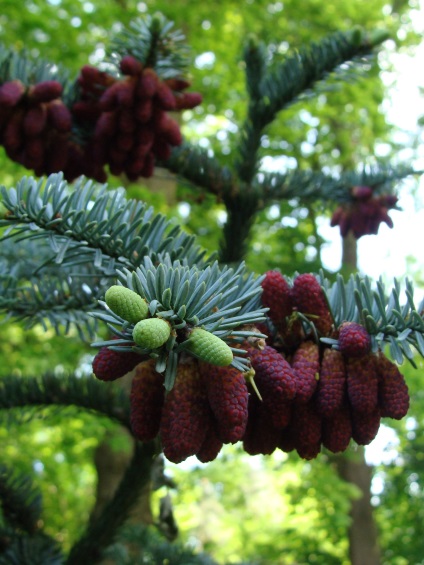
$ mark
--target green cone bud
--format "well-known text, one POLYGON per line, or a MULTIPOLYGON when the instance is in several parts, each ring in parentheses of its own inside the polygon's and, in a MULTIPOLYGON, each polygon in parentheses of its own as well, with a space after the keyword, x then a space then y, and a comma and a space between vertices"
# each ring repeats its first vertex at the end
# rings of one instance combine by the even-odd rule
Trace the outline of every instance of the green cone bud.
POLYGON ((117 285, 113 285, 105 292, 105 301, 109 308, 116 314, 125 320, 134 324, 146 318, 148 311, 148 305, 145 299, 135 292, 125 287, 117 285))
POLYGON ((200 328, 196 328, 191 332, 190 337, 185 346, 185 350, 202 360, 211 364, 219 366, 225 366, 230 365, 233 360, 233 354, 231 348, 220 338, 208 331, 200 328))
POLYGON ((171 332, 171 326, 168 322, 160 318, 150 318, 138 322, 135 326, 133 332, 133 338, 135 343, 144 349, 155 349, 165 344, 169 337, 171 332))

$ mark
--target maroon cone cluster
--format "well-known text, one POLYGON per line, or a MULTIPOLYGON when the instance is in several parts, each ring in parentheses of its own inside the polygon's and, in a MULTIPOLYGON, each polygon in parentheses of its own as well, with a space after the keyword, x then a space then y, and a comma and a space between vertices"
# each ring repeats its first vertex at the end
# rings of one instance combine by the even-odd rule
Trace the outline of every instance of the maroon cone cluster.
POLYGON ((131 423, 134 436, 143 442, 160 438, 166 458, 177 464, 190 456, 196 456, 200 462, 214 461, 224 444, 242 442, 243 449, 251 455, 270 454, 279 449, 286 452, 295 451, 300 457, 308 460, 317 457, 323 447, 334 453, 346 451, 352 439, 359 445, 369 444, 376 437, 382 416, 401 420, 409 410, 409 397, 407 385, 397 366, 380 351, 376 353, 370 351, 369 340, 364 329, 358 325, 344 324, 332 334, 340 337, 342 327, 347 328, 349 348, 340 347, 340 340, 331 346, 324 342, 317 343, 311 333, 293 351, 285 352, 256 340, 244 344, 252 369, 244 374, 233 367, 221 367, 202 362, 192 357, 179 361, 174 387, 167 394, 164 387, 164 377, 155 371, 155 361, 130 352, 122 354, 103 347, 94 359, 93 370, 97 377, 104 380, 115 380, 135 367, 130 397, 131 423))
POLYGON ((155 371, 153 360, 149 360, 138 365, 133 380, 130 400, 131 404, 131 424, 134 435, 141 441, 150 441, 156 437, 160 438, 165 456, 174 463, 179 463, 194 454, 200 462, 207 462, 216 458, 224 443, 235 443, 243 438, 248 420, 249 392, 243 374, 232 367, 217 367, 191 358, 179 363, 175 384, 170 392, 165 393, 163 376, 155 371))
POLYGON ((63 87, 59 82, 51 80, 41 82, 28 88, 18 80, 4 82, 0 87, 0 144, 3 145, 9 158, 29 169, 33 169, 37 175, 48 174, 61 170, 65 167, 67 159, 67 152, 72 124, 72 118, 70 110, 65 106, 61 99, 63 87))
POLYGON ((307 273, 296 276, 291 284, 279 271, 268 271, 262 282, 262 305, 269 308, 268 316, 276 330, 276 335, 266 341, 269 345, 273 345, 287 353, 291 353, 312 333, 312 329, 302 326, 301 317, 313 323, 316 330, 321 337, 330 336, 334 329, 334 322, 325 295, 317 278, 312 273, 307 273))
POLYGON ((346 237, 350 230, 357 239, 365 235, 377 234, 380 224, 384 221, 391 229, 393 226, 393 222, 388 213, 389 209, 394 208, 397 202, 397 197, 389 194, 383 194, 375 197, 370 186, 356 186, 352 188, 353 203, 341 205, 334 211, 331 221, 331 226, 339 226, 341 236, 346 237))
POLYGON ((409 407, 409 396, 406 384, 396 365, 384 356, 383 352, 373 353, 369 352, 359 357, 350 357, 324 344, 317 345, 313 340, 306 340, 289 357, 267 345, 262 351, 249 350, 248 354, 255 372, 255 383, 262 400, 255 396, 254 389, 250 388, 248 423, 242 445, 249 454, 269 454, 278 448, 286 452, 296 450, 299 456, 305 459, 315 458, 321 451, 322 446, 335 453, 345 451, 352 439, 360 445, 367 445, 376 437, 382 416, 399 419, 405 416, 409 407))
POLYGON ((28 87, 16 80, 3 83, 0 87, 0 143, 4 146, 9 157, 41 175, 62 171, 69 182, 82 174, 103 183, 107 180, 107 167, 112 175, 124 174, 131 180, 152 176, 156 160, 166 160, 170 155, 172 148, 183 143, 179 125, 168 113, 193 108, 200 104, 202 99, 199 93, 183 91, 190 85, 187 81, 175 78, 162 80, 152 68, 146 68, 133 56, 125 56, 120 63, 121 77, 116 77, 88 65, 83 67, 77 80, 79 88, 79 97, 69 109, 62 100, 62 85, 56 81, 45 81, 28 87))

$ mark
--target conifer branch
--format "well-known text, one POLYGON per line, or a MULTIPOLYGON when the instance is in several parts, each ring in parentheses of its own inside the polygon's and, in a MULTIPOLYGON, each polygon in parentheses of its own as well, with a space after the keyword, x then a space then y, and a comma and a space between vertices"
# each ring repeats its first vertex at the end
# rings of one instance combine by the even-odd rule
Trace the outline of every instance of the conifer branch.
POLYGON ((83 342, 93 338, 98 325, 89 314, 97 306, 97 301, 104 293, 106 288, 105 281, 98 280, 97 285, 94 273, 90 282, 90 286, 82 279, 70 276, 66 277, 61 276, 56 273, 54 277, 50 274, 22 283, 18 280, 11 277, 5 278, 0 277, 0 311, 4 310, 9 316, 14 318, 18 321, 24 321, 28 329, 40 323, 46 331, 50 325, 58 335, 69 332, 71 327, 75 328, 83 342))
MULTIPOLYGON (((310 94, 318 82, 323 80, 346 64, 353 65, 363 64, 365 56, 371 54, 373 48, 387 38, 387 35, 374 33, 367 36, 358 29, 353 32, 337 33, 311 45, 286 58, 283 63, 277 64, 264 74, 259 86, 252 84, 248 86, 248 92, 254 94, 249 104, 248 115, 241 131, 238 157, 235 163, 239 178, 247 184, 251 183, 258 169, 259 152, 261 139, 264 128, 274 120, 278 112, 297 101, 306 94, 310 94)), ((246 66, 253 66, 246 71, 248 81, 252 82, 256 81, 254 70, 258 68, 259 51, 255 51, 256 57, 252 57, 250 49, 245 49, 245 58, 246 66)))
POLYGON ((7 525, 15 530, 22 530, 29 534, 34 534, 39 528, 39 521, 41 516, 42 506, 41 495, 38 489, 34 487, 32 481, 28 476, 22 475, 18 475, 11 469, 4 465, 0 465, 0 504, 3 518, 7 525))
MULTIPOLYGON (((265 320, 265 308, 261 308, 260 299, 262 278, 247 273, 243 263, 235 269, 226 267, 220 268, 217 262, 201 270, 195 266, 190 267, 165 256, 162 262, 156 267, 148 256, 144 258, 144 263, 134 271, 126 269, 117 272, 120 285, 135 294, 138 300, 144 302, 145 313, 139 313, 135 321, 127 317, 109 302, 106 292, 106 302, 100 302, 107 312, 93 311, 93 316, 107 323, 109 329, 117 339, 97 342, 92 346, 101 347, 109 346, 112 350, 124 352, 134 351, 142 355, 148 355, 156 359, 156 372, 165 373, 165 388, 170 391, 174 384, 179 357, 181 353, 192 353, 189 347, 191 333, 200 328, 220 343, 227 342, 224 348, 235 347, 243 342, 246 335, 243 326, 265 320), (160 343, 152 343, 136 337, 137 327, 146 323, 165 326, 166 333, 160 343)), ((230 364, 242 371, 246 371, 249 366, 244 350, 236 348, 230 356, 226 365, 230 364)))
POLYGON ((343 203, 352 201, 351 189, 355 186, 368 186, 373 189, 373 194, 382 194, 392 193, 395 184, 409 176, 423 173, 405 165, 393 166, 381 163, 371 166, 365 167, 357 171, 345 171, 338 175, 329 175, 319 171, 305 170, 296 170, 285 173, 271 173, 261 172, 259 176, 255 178, 254 185, 261 193, 264 205, 280 200, 288 200, 294 198, 310 199, 343 203))
MULTIPOLYGON (((353 321, 362 324, 367 330, 371 336, 374 351, 382 348, 387 343, 390 348, 390 355, 397 363, 401 364, 405 358, 415 367, 413 348, 424 358, 424 298, 417 307, 414 300, 414 285, 409 279, 405 279, 405 302, 401 302, 401 286, 398 280, 394 278, 394 286, 388 293, 381 279, 374 285, 368 277, 353 275, 345 282, 342 276, 338 276, 336 282, 332 284, 321 274, 321 284, 326 295, 337 328, 345 321, 353 321)), ((336 341, 329 338, 321 338, 330 344, 336 345, 336 341)))
POLYGON ((0 555, 0 565, 20 565, 33 563, 37 563, 45 565, 63 565, 64 561, 64 556, 58 544, 54 539, 43 532, 38 532, 34 535, 30 535, 20 532, 15 532, 8 529, 0 529, 0 536, 3 550, 0 555))
POLYGON ((94 378, 80 378, 72 374, 64 377, 51 374, 46 374, 40 377, 28 378, 19 378, 11 376, 2 378, 0 384, 0 410, 7 410, 37 406, 41 408, 53 406, 74 406, 81 409, 93 412, 106 417, 130 429, 129 418, 129 399, 122 389, 110 385, 106 386, 94 378))
POLYGON ((126 200, 123 190, 108 191, 106 186, 99 186, 83 178, 78 181, 71 192, 61 174, 54 174, 37 182, 33 177, 24 177, 15 188, 8 189, 1 187, 2 203, 8 211, 0 222, 0 226, 10 226, 0 239, 12 238, 19 240, 24 237, 45 239, 50 244, 52 251, 50 262, 71 266, 86 263, 93 264, 99 271, 110 276, 115 266, 122 267, 137 267, 145 255, 155 257, 168 252, 173 258, 183 257, 187 262, 202 263, 205 253, 194 241, 194 237, 190 236, 159 214, 154 214, 153 209, 136 200, 126 200))
POLYGON ((112 38, 108 52, 109 59, 114 62, 118 61, 117 68, 121 58, 127 55, 133 56, 147 67, 153 68, 162 79, 185 76, 189 62, 189 48, 185 41, 185 35, 179 30, 173 29, 174 23, 158 12, 152 16, 148 15, 130 22, 129 27, 121 30, 112 38))
POLYGON ((66 94, 71 89, 70 72, 59 64, 53 63, 41 58, 34 59, 25 51, 19 53, 12 49, 0 44, 0 85, 8 81, 19 80, 27 87, 45 81, 54 80, 61 83, 66 94))
POLYGON ((195 190, 205 189, 219 198, 224 194, 230 193, 234 191, 238 191, 237 186, 238 182, 235 176, 228 167, 222 166, 217 159, 211 156, 207 150, 192 145, 186 141, 180 146, 174 148, 169 159, 161 163, 161 165, 179 176, 182 181, 187 181, 195 190))

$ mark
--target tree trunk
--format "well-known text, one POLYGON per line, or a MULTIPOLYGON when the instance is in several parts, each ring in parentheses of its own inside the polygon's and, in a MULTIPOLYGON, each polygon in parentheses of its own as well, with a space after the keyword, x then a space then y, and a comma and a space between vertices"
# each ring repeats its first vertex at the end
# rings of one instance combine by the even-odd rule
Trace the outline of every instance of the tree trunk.
POLYGON ((338 472, 341 478, 355 485, 360 490, 360 496, 352 502, 351 513, 352 520, 348 535, 349 537, 349 555, 352 565, 380 565, 380 553, 378 543, 378 534, 373 515, 370 490, 372 477, 372 469, 367 465, 364 455, 364 449, 360 448, 354 455, 351 453, 337 457, 336 462, 338 472))

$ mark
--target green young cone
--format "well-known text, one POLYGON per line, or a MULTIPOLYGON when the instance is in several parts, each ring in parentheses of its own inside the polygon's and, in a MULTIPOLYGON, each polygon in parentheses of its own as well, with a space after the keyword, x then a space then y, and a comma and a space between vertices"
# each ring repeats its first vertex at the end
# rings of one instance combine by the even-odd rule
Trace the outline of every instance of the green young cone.
POLYGON ((105 292, 105 301, 109 308, 116 314, 125 320, 134 324, 146 318, 148 311, 148 305, 145 299, 135 292, 125 287, 117 285, 113 285, 105 292))
POLYGON ((158 318, 150 318, 141 321, 136 324, 133 331, 133 338, 135 343, 144 349, 155 349, 165 344, 169 337, 171 332, 171 327, 168 321, 158 318))
POLYGON ((233 354, 231 348, 221 339, 210 332, 201 328, 196 328, 191 332, 189 340, 185 344, 184 349, 198 358, 208 363, 219 366, 229 366, 233 360, 233 354))

